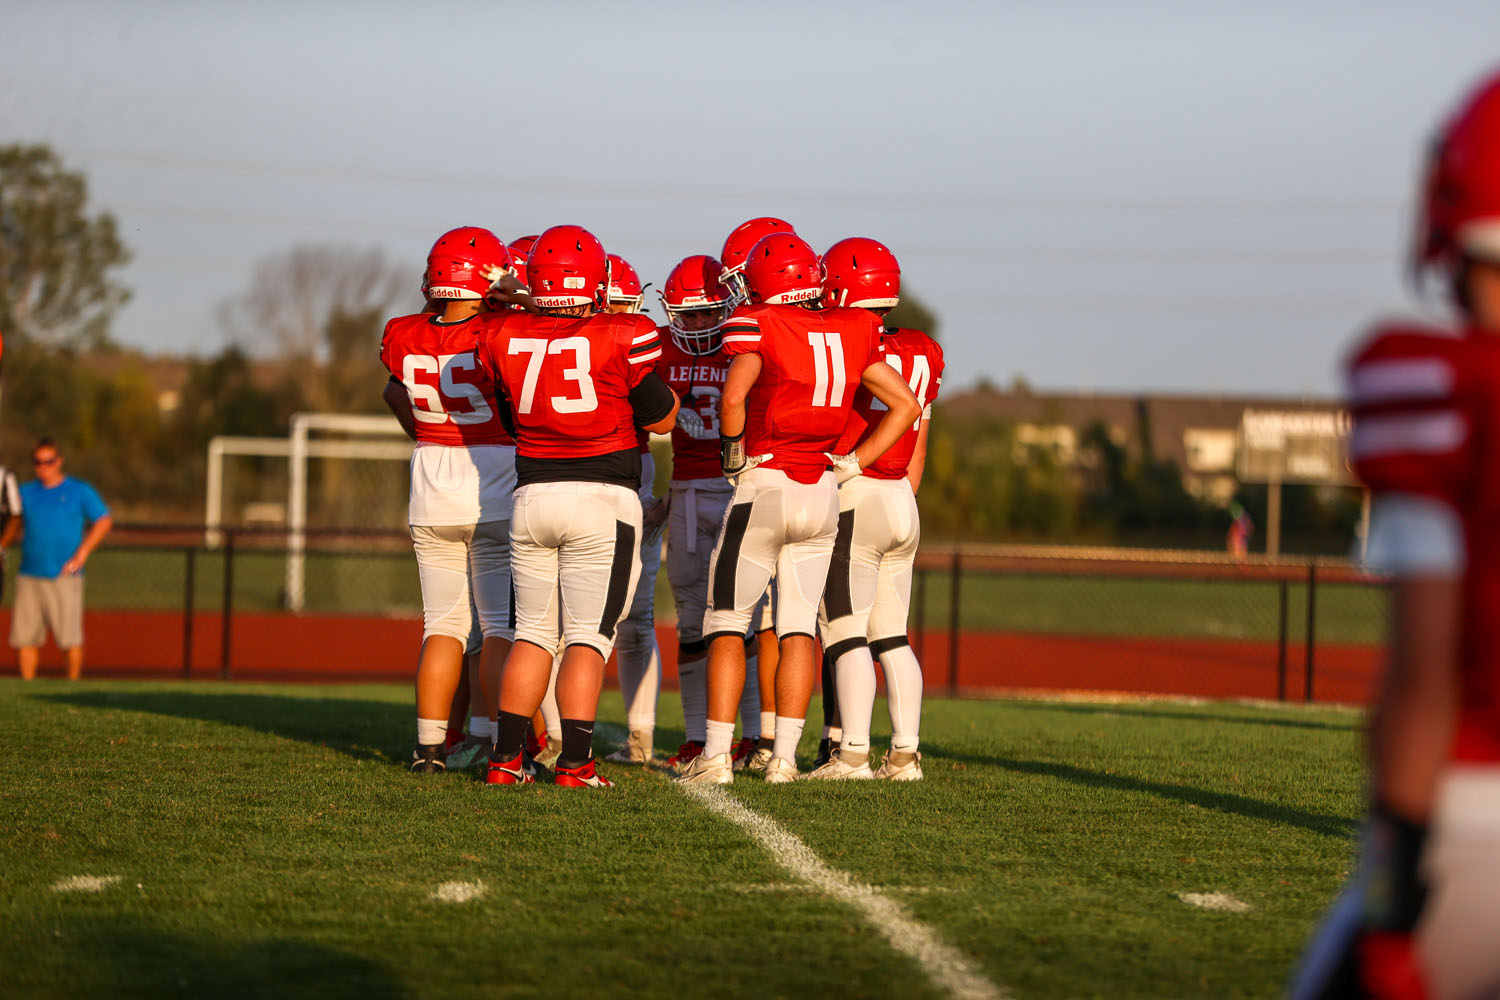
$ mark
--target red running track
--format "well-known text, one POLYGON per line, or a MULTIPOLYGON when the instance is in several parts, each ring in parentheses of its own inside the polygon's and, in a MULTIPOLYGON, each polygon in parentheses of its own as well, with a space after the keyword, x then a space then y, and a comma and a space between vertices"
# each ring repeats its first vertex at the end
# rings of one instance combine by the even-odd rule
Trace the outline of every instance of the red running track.
MULTIPOLYGON (((1277 698, 1277 651, 1275 642, 1171 637, 1121 637, 978 631, 965 631, 959 635, 956 677, 950 671, 948 633, 931 629, 917 642, 930 695, 977 694, 1020 689, 1047 691, 1103 691, 1216 698, 1277 698)), ((420 622, 403 618, 239 613, 232 620, 231 677, 241 680, 292 681, 404 681, 413 677, 421 633, 420 622)), ((118 677, 182 677, 184 617, 178 612, 92 610, 86 613, 86 675, 118 677)), ((1382 651, 1375 645, 1320 643, 1315 650, 1314 696, 1317 701, 1366 702, 1371 698, 1382 651)), ((219 678, 222 639, 219 614, 199 612, 194 619, 190 677, 219 678)), ((670 626, 658 626, 663 663, 663 687, 676 688, 676 639, 670 626)), ((1302 646, 1294 645, 1288 652, 1286 695, 1291 700, 1304 699, 1302 646)), ((43 674, 61 674, 61 656, 50 645, 42 655, 43 674)), ((0 626, 8 635, 9 611, 0 611, 0 626)), ((4 661, 14 670, 14 651, 4 661)))

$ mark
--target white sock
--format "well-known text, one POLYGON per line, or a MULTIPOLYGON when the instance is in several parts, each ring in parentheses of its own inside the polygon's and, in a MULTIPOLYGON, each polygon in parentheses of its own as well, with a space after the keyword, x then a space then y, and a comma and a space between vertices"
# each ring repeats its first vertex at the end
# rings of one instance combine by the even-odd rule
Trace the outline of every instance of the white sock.
POLYGON ((773 709, 772 711, 762 711, 759 713, 762 738, 770 737, 774 738, 776 723, 776 715, 773 709))
POLYGON ((762 733, 761 720, 764 713, 759 713, 758 662, 758 654, 749 652, 747 648, 747 660, 746 679, 739 705, 742 738, 751 739, 758 739, 762 733))
POLYGON ((622 695, 626 706, 628 728, 632 731, 653 731, 660 688, 660 657, 653 627, 650 622, 633 622, 628 620, 621 624, 617 641, 617 665, 622 695))
POLYGON ((556 699, 556 684, 561 661, 561 654, 554 656, 547 689, 540 707, 549 741, 560 745, 562 731, 560 711, 556 699))
POLYGON ((497 734, 497 722, 485 716, 471 716, 469 724, 469 735, 476 738, 487 739, 493 744, 497 734))
POLYGON ((707 712, 706 655, 682 661, 678 667, 680 692, 685 724, 685 733, 687 741, 706 741, 705 727, 707 712))
POLYGON ((728 753, 732 746, 735 726, 733 722, 721 722, 713 720, 706 720, 706 735, 703 753, 704 757, 710 757, 728 753))
POLYGON ((805 723, 805 719, 776 715, 775 720, 775 740, 773 750, 773 756, 795 763, 797 747, 800 741, 805 723))
POLYGON ((840 748, 851 752, 869 754, 871 720, 876 692, 876 681, 874 664, 868 647, 861 645, 843 653, 835 663, 837 699, 842 725, 840 748))
POLYGON ((422 745, 441 745, 445 743, 448 724, 448 719, 425 719, 418 717, 417 722, 417 742, 422 745))
POLYGON ((914 752, 918 749, 923 683, 921 668, 910 646, 902 645, 881 653, 879 659, 885 677, 893 732, 891 745, 893 751, 914 752))

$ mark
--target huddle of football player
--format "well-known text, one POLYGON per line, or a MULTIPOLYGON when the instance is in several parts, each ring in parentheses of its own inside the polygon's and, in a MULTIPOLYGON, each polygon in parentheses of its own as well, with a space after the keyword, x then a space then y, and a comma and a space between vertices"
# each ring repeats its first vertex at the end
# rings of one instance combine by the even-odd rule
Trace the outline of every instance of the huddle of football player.
POLYGON ((900 271, 893 253, 873 239, 845 239, 821 256, 783 220, 762 216, 731 232, 720 255, 692 254, 674 266, 659 294, 668 321, 660 328, 642 312, 646 290, 634 268, 579 226, 559 226, 507 246, 487 230, 468 227, 444 234, 432 248, 423 287, 428 310, 388 322, 380 353, 391 374, 385 400, 415 441, 409 517, 425 607, 412 770, 429 773, 486 759, 489 784, 530 784, 545 765, 563 787, 606 787, 592 752, 594 721, 607 658, 616 651, 629 733, 612 762, 651 765, 661 668, 653 609, 664 530, 668 579, 677 609, 678 665, 687 741, 666 762, 683 782, 727 782, 747 770, 775 784, 799 777, 795 756, 816 676, 818 630, 838 681, 842 737, 805 777, 919 779, 920 670, 906 642, 906 618, 918 529, 914 492, 920 482, 931 400, 942 380, 942 352, 926 334, 881 325, 899 299, 900 271), (878 770, 869 763, 878 658, 891 696, 892 748, 878 770), (673 473, 665 496, 655 497, 650 434, 670 434, 673 473), (458 748, 451 715, 472 704, 469 737, 458 748), (478 651, 471 692, 464 687, 465 651, 478 651))
POLYGON ((1417 275, 1439 278, 1458 316, 1446 329, 1403 321, 1381 325, 1354 351, 1346 375, 1354 426, 1349 449, 1356 471, 1374 494, 1368 558, 1392 576, 1388 664, 1370 724, 1371 804, 1358 867, 1305 954, 1290 994, 1295 998, 1488 998, 1500 996, 1500 711, 1500 452, 1500 139, 1500 74, 1471 94, 1439 133, 1420 205, 1421 223, 1413 257, 1417 275))

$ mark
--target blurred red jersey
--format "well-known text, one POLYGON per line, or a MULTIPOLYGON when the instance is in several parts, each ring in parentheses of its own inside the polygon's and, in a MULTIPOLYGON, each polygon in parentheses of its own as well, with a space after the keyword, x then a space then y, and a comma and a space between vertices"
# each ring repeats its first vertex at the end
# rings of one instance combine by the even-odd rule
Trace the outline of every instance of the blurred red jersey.
POLYGON ((480 363, 491 375, 498 391, 506 396, 516 424, 518 456, 547 459, 587 458, 627 450, 639 453, 639 438, 629 394, 654 368, 661 352, 654 322, 645 315, 599 313, 585 317, 560 317, 511 312, 490 316, 479 350, 480 363))
POLYGON ((457 323, 442 323, 435 314, 422 314, 394 318, 386 324, 379 355, 388 370, 404 384, 411 401, 419 442, 458 446, 486 444, 513 445, 494 406, 495 389, 489 373, 478 363, 476 350, 486 322, 479 315, 457 323))
POLYGON ((702 420, 706 437, 696 440, 680 427, 674 427, 671 436, 674 480, 722 478, 718 429, 718 407, 729 365, 729 358, 720 351, 700 356, 685 351, 671 338, 669 329, 659 328, 662 344, 662 355, 657 368, 658 374, 681 400, 681 406, 696 413, 702 420))
MULTIPOLYGON (((931 419, 930 404, 938 394, 944 369, 944 357, 940 346, 925 333, 913 329, 887 328, 882 338, 886 362, 906 380, 922 409, 920 417, 887 452, 865 469, 862 474, 876 479, 899 479, 905 477, 916 446, 922 421, 931 419)), ((888 407, 861 386, 855 395, 852 412, 835 448, 835 454, 846 454, 853 451, 857 445, 883 417, 888 407)))
POLYGON ((741 305, 722 329, 724 356, 759 353, 763 367, 747 399, 746 454, 771 456, 760 467, 780 470, 798 482, 813 484, 830 466, 825 453, 833 452, 849 416, 850 407, 864 371, 883 357, 880 322, 869 310, 846 308, 806 309, 798 305, 741 305))
POLYGON ((1459 760, 1500 762, 1500 614, 1500 491, 1500 338, 1474 333, 1458 336, 1439 330, 1412 325, 1380 327, 1352 357, 1347 380, 1355 424, 1349 449, 1355 471, 1375 494, 1376 516, 1370 555, 1376 565, 1394 572, 1462 574, 1461 705, 1455 752, 1459 760))

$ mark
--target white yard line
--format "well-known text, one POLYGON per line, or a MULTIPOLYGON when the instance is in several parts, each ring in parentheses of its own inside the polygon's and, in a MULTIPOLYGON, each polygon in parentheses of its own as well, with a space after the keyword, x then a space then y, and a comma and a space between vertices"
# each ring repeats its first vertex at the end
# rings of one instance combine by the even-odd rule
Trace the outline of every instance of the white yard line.
POLYGON ((434 901, 449 903, 464 903, 480 897, 485 893, 485 884, 481 881, 468 882, 460 881, 451 881, 440 884, 428 896, 434 901))
POLYGON ((804 842, 771 819, 746 807, 718 785, 682 785, 680 790, 709 809, 741 827, 766 849, 777 863, 800 880, 855 909, 898 952, 913 960, 941 992, 969 1000, 1003 1000, 1005 994, 967 957, 941 939, 935 931, 916 920, 906 907, 869 885, 856 882, 848 873, 827 866, 804 842))
POLYGON ((1225 893, 1212 892, 1214 893, 1176 893, 1177 897, 1183 902, 1189 905, 1212 911, 1236 913, 1244 913, 1249 912, 1253 909, 1251 905, 1225 893))
POLYGON ((51 886, 53 892, 75 892, 98 893, 122 881, 122 876, 117 875, 105 876, 75 875, 59 880, 51 886))

